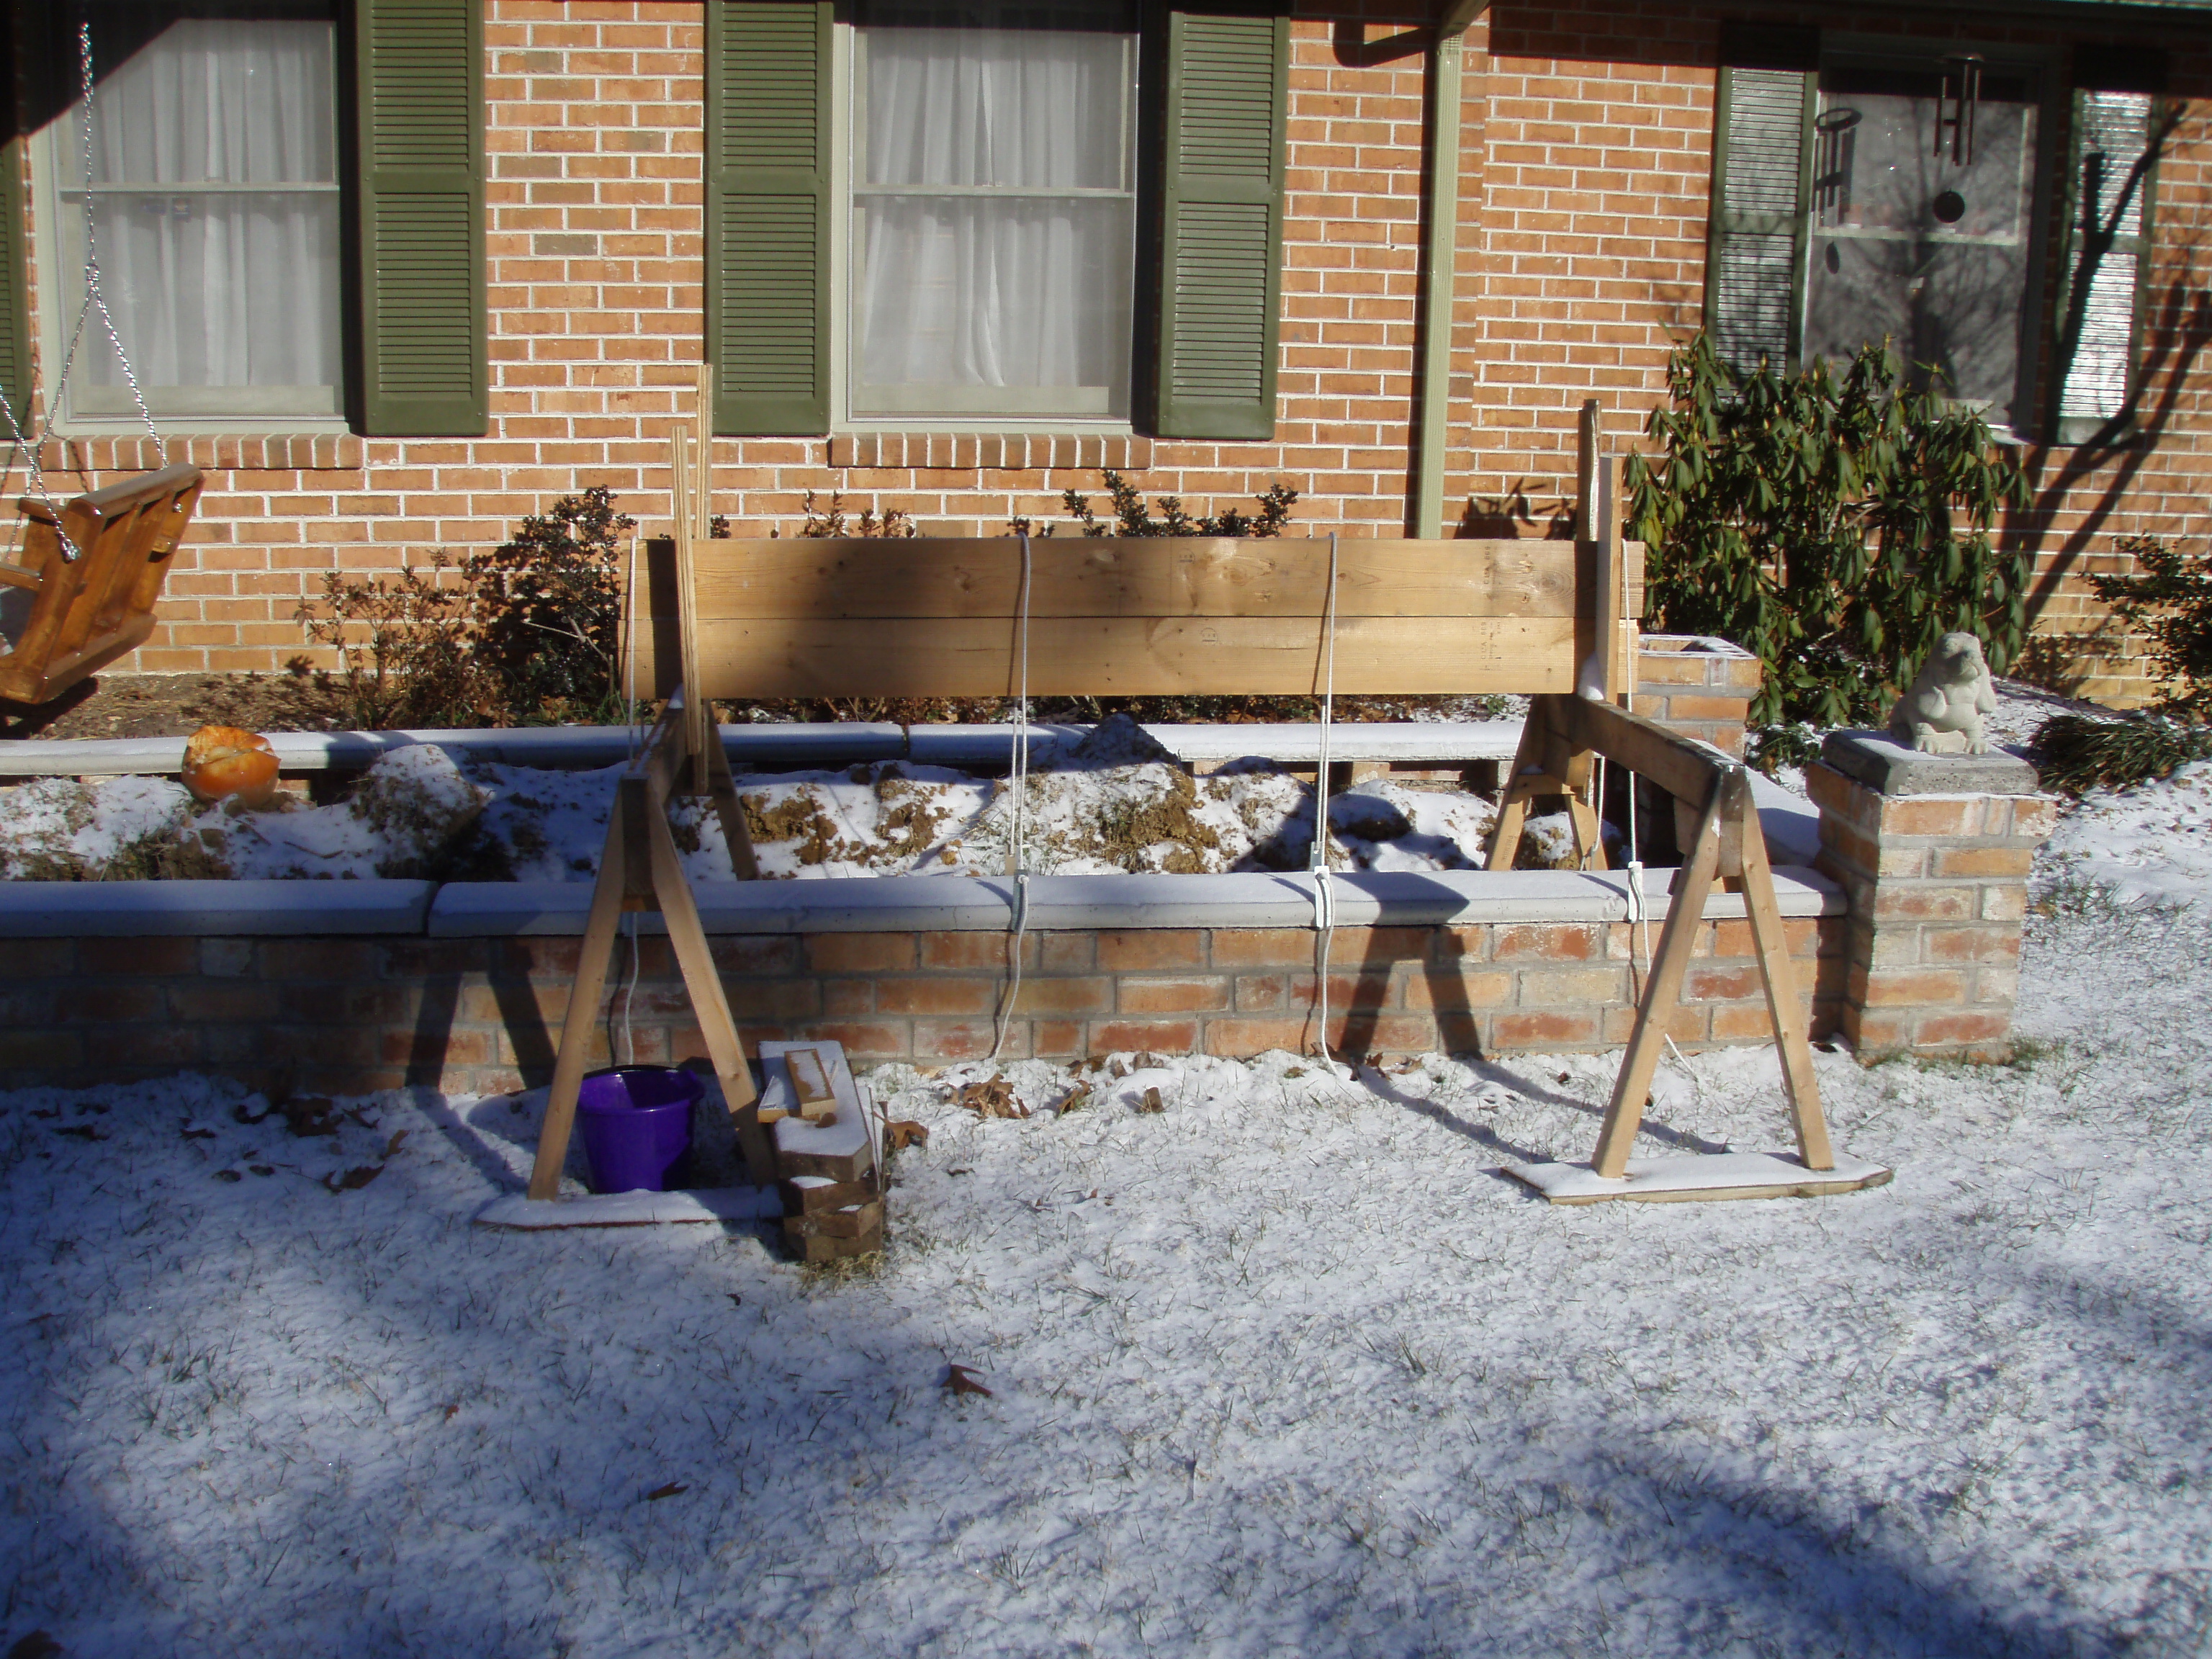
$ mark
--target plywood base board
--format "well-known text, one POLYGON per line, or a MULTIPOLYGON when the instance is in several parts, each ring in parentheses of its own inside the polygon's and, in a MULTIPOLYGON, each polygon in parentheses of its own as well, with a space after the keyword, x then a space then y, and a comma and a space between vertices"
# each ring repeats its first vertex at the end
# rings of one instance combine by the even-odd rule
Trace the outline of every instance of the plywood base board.
POLYGON ((475 1217, 476 1224, 522 1230, 603 1226, 632 1226, 702 1222, 767 1220, 780 1216, 782 1206, 775 1189, 734 1187, 661 1192, 639 1191, 535 1201, 522 1194, 510 1194, 493 1201, 475 1217))
POLYGON ((1823 1196, 1880 1187, 1893 1179, 1891 1170, 1838 1153, 1833 1170, 1810 1170, 1792 1153, 1730 1152, 1653 1158, 1630 1158, 1625 1178, 1612 1181, 1597 1176, 1589 1164, 1507 1164, 1504 1170, 1555 1204, 1586 1205, 1619 1200, 1656 1202, 1823 1196))

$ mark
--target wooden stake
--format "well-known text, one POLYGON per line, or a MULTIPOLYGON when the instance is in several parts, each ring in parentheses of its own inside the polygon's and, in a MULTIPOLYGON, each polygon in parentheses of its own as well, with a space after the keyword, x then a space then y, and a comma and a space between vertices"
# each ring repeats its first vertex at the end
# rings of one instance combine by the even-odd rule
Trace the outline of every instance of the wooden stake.
POLYGON ((1814 1072, 1805 1018, 1796 993, 1795 973, 1772 882, 1771 873, 1747 778, 1743 784, 1747 823, 1742 836, 1741 885, 1780 1054, 1785 1092, 1790 1101, 1800 1156, 1808 1169, 1824 1171, 1836 1167, 1814 1072))
POLYGON ((1716 878, 1720 848, 1720 823, 1727 793, 1725 778, 1717 776, 1696 836, 1692 854, 1674 883, 1668 915, 1650 973, 1629 1045, 1601 1127, 1593 1166, 1598 1176, 1617 1180, 1624 1175, 1666 1036, 1666 1022, 1679 1001, 1681 985, 1704 917, 1705 902, 1716 878))
POLYGON ((618 809, 611 812, 575 978, 572 984, 548 1105, 527 1195, 534 1200, 556 1198, 591 1042, 626 893, 623 813, 618 809))

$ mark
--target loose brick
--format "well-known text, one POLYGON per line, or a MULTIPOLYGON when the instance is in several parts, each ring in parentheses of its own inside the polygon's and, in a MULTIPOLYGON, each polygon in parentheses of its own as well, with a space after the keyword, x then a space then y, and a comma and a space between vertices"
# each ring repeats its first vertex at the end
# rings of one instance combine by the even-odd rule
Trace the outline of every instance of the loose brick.
POLYGON ((911 1057, 911 1033, 908 1024, 887 1021, 823 1020, 812 1025, 808 1035, 819 1041, 836 1041, 842 1045, 849 1059, 898 1060, 911 1057))
POLYGON ((916 935, 910 933, 854 933, 806 935, 805 944, 807 964, 815 972, 842 973, 905 970, 914 969, 917 961, 916 935))
POLYGON ((1000 988, 997 981, 972 977, 885 978, 876 982, 878 1011, 889 1014, 959 1015, 991 1013, 997 1003, 1000 988))
POLYGON ((1607 968, 1575 970, 1525 969, 1519 976, 1518 1004, 1523 1007, 1542 1007, 1593 1004, 1601 1005, 1627 1000, 1627 976, 1626 969, 1607 968))
POLYGON ((1605 951, 1601 928, 1584 924, 1538 924, 1506 926, 1496 928, 1490 958, 1500 962, 1541 961, 1546 962, 1601 960, 1605 951))
POLYGON ((1879 833, 1885 838, 1898 836, 1965 837, 1980 834, 1983 813, 1983 797, 1906 796, 1883 799, 1879 833))
POLYGON ((1231 1005, 1231 981, 1225 975, 1170 978, 1131 977, 1120 981, 1116 1010, 1123 1014, 1150 1014, 1219 1011, 1231 1005))
POLYGON ((767 935, 731 935, 709 939, 710 953, 718 970, 726 975, 789 975, 802 971, 803 954, 800 940, 795 937, 767 935))
MULTIPOLYGON (((917 935, 922 969, 986 969, 1001 973, 1010 971, 1014 957, 1014 939, 1006 933, 931 932, 917 935)), ((1024 970, 1035 969, 1040 955, 1040 940, 1036 935, 1025 935, 1021 941, 1021 961, 1024 970)))
POLYGON ((1545 1049, 1593 1046, 1601 1039, 1601 1019, 1595 1012, 1547 1011, 1526 1012, 1516 1010, 1498 1012, 1491 1022, 1495 1046, 1499 1051, 1545 1049))
POLYGON ((1206 1053, 1230 1058, 1244 1058, 1276 1050, 1303 1052, 1313 1029, 1310 1019, 1277 1018, 1240 1018, 1210 1019, 1205 1030, 1206 1053))
POLYGON ((1955 1005, 1963 999, 1966 981, 1961 972, 1949 969, 1882 969, 1868 973, 1863 998, 1869 1007, 1892 1007, 1906 1006, 1955 1005))
POLYGON ((1311 966, 1316 948, 1314 933, 1302 929, 1222 929, 1214 931, 1211 940, 1212 963, 1218 968, 1311 966))
MULTIPOLYGON (((161 937, 143 939, 86 938, 77 941, 77 956, 80 970, 88 974, 143 976, 181 975, 198 971, 198 942, 192 939, 161 937)), ((283 941, 320 949, 324 941, 283 941)), ((15 954, 12 941, 9 954, 15 954)))
POLYGON ((1932 874, 1939 878, 2014 878, 2024 880, 2030 872, 2033 854, 2030 847, 1974 847, 1935 848, 1932 874))
POLYGON ((1914 1047, 1926 1048, 1951 1045, 1990 1043, 2007 1037, 2011 1029, 2011 1017, 2008 1011, 1965 1010, 1927 1014, 1921 1018, 1914 1036, 1914 1047))
POLYGON ((2019 957, 2021 940, 2019 928, 2000 926, 1964 927, 1929 927, 1921 931, 1927 960, 1933 962, 2015 962, 2019 957))
POLYGON ((1091 1022, 1087 1032, 1088 1052, 1095 1055, 1122 1051, 1149 1050, 1164 1054, 1184 1054, 1198 1051, 1199 1024, 1195 1019, 1113 1019, 1091 1022))
POLYGON ((1474 1008, 1498 1006, 1513 1000, 1517 984, 1516 975, 1510 970, 1458 969, 1431 969, 1404 975, 1401 996, 1407 1010, 1461 1012, 1474 1008))
POLYGON ((1111 971, 1136 971, 1204 968, 1206 964, 1206 935, 1197 929, 1103 931, 1097 935, 1097 958, 1098 968, 1111 971))
MULTIPOLYGON (((982 1058, 991 1053, 996 1034, 989 1023, 949 1023, 917 1020, 914 1030, 913 1053, 916 1063, 948 1064, 982 1058)), ((1008 1026, 1000 1057, 1010 1060, 1027 1057, 1028 1030, 1024 1024, 1017 1022, 1008 1026)))

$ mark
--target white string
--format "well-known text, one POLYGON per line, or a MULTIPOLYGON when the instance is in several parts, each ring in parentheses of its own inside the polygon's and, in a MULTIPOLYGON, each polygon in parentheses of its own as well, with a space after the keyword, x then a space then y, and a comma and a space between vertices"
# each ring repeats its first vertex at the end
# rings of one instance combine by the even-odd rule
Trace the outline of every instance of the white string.
POLYGON ((632 947, 629 972, 624 995, 623 1024, 623 1049, 627 1064, 635 1065, 635 1059, 631 1014, 640 969, 639 939, 636 912, 629 912, 623 917, 632 947))
MULTIPOLYGON (((1627 919, 1631 925, 1631 956, 1632 985, 1636 1003, 1641 1006, 1644 990, 1635 983, 1639 973, 1648 987, 1652 954, 1650 934, 1650 919, 1643 887, 1644 867, 1641 860, 1636 775, 1632 770, 1627 776, 1627 804, 1630 856, 1626 866, 1628 878, 1627 919), (1638 963, 1636 945, 1640 931, 1643 963, 1638 963)), ((1704 1097, 1702 1080, 1677 1046, 1670 1033, 1662 1032, 1668 1048, 1680 1067, 1690 1078, 1702 1109, 1704 1097)))
POLYGON ((1017 726, 1012 761, 1012 781, 1014 789, 1013 823, 1006 866, 1014 884, 1013 906, 1008 939, 1010 959, 1008 988, 995 1026, 994 1044, 986 1063, 997 1062, 1011 1022, 1022 981, 1022 951, 1027 921, 1026 803, 1030 753, 1029 660, 1031 553, 1030 536, 1020 535, 1021 574, 1018 600, 1017 726))
POLYGON ((634 532, 629 540, 629 554, 626 582, 623 683, 626 724, 629 729, 629 766, 635 767, 643 746, 643 728, 635 696, 635 660, 637 623, 635 604, 635 582, 638 538, 634 532))
POLYGON ((1309 872, 1314 885, 1316 943, 1316 1002, 1318 1021, 1316 1044, 1322 1064, 1335 1076, 1335 1062, 1328 1049, 1328 956, 1336 920, 1329 864, 1330 733, 1333 720, 1334 669, 1338 576, 1337 534, 1329 537, 1329 561, 1324 626, 1324 673, 1320 720, 1314 830, 1310 847, 1309 872))

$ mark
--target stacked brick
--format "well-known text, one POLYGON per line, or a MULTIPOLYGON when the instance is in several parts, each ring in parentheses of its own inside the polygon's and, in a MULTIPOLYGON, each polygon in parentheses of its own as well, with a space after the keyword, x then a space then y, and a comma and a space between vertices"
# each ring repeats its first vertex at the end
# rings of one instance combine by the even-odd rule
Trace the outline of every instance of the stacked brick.
POLYGON ((1841 1033, 1863 1059, 1903 1052, 1996 1059, 2008 1052, 2028 878, 2035 849, 2055 826, 2056 804, 2034 793, 1886 793, 1823 763, 1807 769, 1808 788, 1821 811, 1820 868, 1844 886, 1851 902, 1841 1033))
MULTIPOLYGON (((0 957, 0 1069, 16 1080, 74 1084, 205 1067, 260 1087, 282 1080, 325 1093, 417 1085, 490 1094, 547 1080, 578 959, 577 939, 12 939, 0 957)), ((1340 928, 1328 970, 1332 1047, 1365 1054, 1602 1050, 1624 1042, 1647 958, 1625 924, 1533 922, 1449 927, 1340 928)), ((1136 1049, 1242 1056, 1314 1041, 1314 934, 1301 929, 1185 929, 1031 933, 1024 940, 1024 980, 1004 1047, 1007 1056, 1076 1059, 1136 1049)), ((1006 963, 1007 939, 999 933, 929 932, 717 938, 712 948, 747 1045, 780 1039, 837 1042, 854 1062, 940 1065, 988 1054, 1006 963)), ((1760 1042, 1770 1030, 1747 924, 1721 918, 1704 924, 1673 1033, 1679 1043, 1760 1042)), ((618 1058, 671 1064, 705 1052, 665 939, 647 937, 635 986, 611 993, 634 1042, 618 1058)), ((1844 917, 1830 915, 1787 922, 1798 981, 1820 1032, 1834 1028, 1844 989, 1844 917)), ((595 1028, 592 1064, 611 1064, 604 1024, 595 1028)))
POLYGON ((1758 658, 1728 641, 1696 636, 1648 634, 1641 638, 1632 712, 1662 723, 1682 735, 1703 740, 1738 759, 1743 755, 1749 706, 1762 684, 1762 665, 1758 658))

